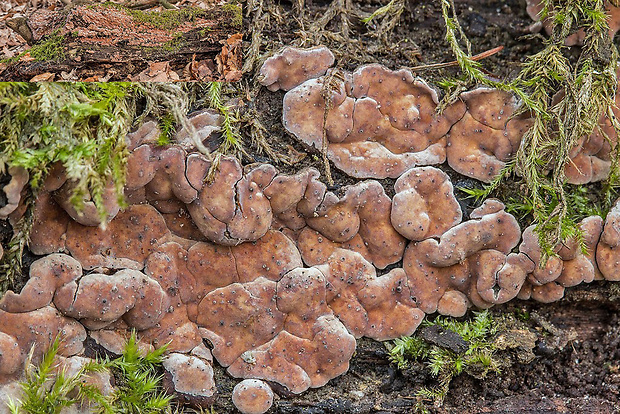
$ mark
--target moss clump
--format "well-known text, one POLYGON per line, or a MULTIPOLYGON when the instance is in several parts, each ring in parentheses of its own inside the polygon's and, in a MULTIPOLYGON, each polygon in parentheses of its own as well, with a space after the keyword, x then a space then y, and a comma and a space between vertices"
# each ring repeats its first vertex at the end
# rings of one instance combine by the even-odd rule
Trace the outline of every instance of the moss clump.
POLYGON ((37 61, 59 61, 65 59, 65 54, 63 44, 65 37, 64 35, 59 35, 57 31, 44 41, 32 47, 29 52, 31 57, 37 61))
POLYGON ((243 18, 242 13, 242 9, 241 5, 235 2, 233 2, 222 5, 222 10, 227 14, 231 16, 231 21, 233 26, 241 28, 243 18))
POLYGON ((56 30, 46 39, 42 42, 33 46, 29 49, 11 58, 0 60, 3 63, 15 63, 22 57, 28 53, 35 61, 47 61, 52 62, 64 60, 66 56, 63 45, 66 36, 59 34, 59 30, 56 30))
POLYGON ((410 337, 404 337, 387 344, 390 358, 401 369, 407 368, 412 361, 423 362, 428 368, 432 376, 437 378, 438 386, 431 388, 424 387, 416 393, 419 401, 416 407, 418 412, 427 412, 424 401, 430 401, 440 406, 448 392, 451 380, 464 371, 477 378, 483 378, 490 372, 499 372, 499 363, 495 358, 495 348, 493 339, 497 331, 497 324, 487 310, 478 313, 474 313, 475 317, 471 320, 461 321, 447 317, 437 317, 432 321, 426 320, 422 323, 422 327, 429 327, 434 326, 455 333, 465 341, 467 348, 461 353, 436 345, 430 344, 417 334, 410 337))
MULTIPOLYGON (((0 171, 5 171, 7 166, 20 166, 28 170, 30 176, 29 187, 31 193, 26 199, 31 207, 35 196, 52 165, 59 162, 65 167, 68 179, 76 182, 76 188, 72 199, 79 210, 83 198, 92 198, 103 221, 106 217, 103 195, 104 189, 110 181, 114 183, 119 202, 123 205, 123 188, 125 181, 125 167, 128 154, 125 137, 133 121, 135 106, 134 99, 140 87, 127 83, 10 83, 0 83, 0 171)), ((20 274, 22 253, 29 236, 32 219, 31 208, 29 208, 18 224, 2 262, 0 281, 0 291, 6 290, 20 274)))
POLYGON ((8 406, 12 414, 56 414, 66 407, 77 406, 78 410, 88 407, 95 412, 110 414, 119 413, 140 413, 151 414, 172 412, 171 402, 172 396, 166 396, 161 386, 162 376, 155 373, 161 366, 166 346, 142 355, 139 349, 135 332, 133 332, 120 357, 112 360, 98 358, 84 365, 76 374, 69 376, 62 370, 58 370, 59 361, 57 357, 62 343, 58 337, 44 355, 40 364, 36 367, 27 362, 26 379, 21 384, 24 396, 21 402, 11 401, 8 406), (89 375, 110 370, 114 376, 116 388, 112 394, 106 396, 97 388, 85 382, 89 375))
POLYGON ((112 7, 126 12, 137 22, 151 25, 153 27, 165 30, 172 30, 189 21, 195 21, 196 18, 205 16, 208 12, 196 7, 188 7, 180 9, 157 11, 149 11, 135 10, 113 2, 106 2, 99 5, 92 5, 88 8, 107 7, 112 7))
POLYGON ((157 140, 157 144, 161 146, 167 145, 171 143, 172 137, 175 131, 175 121, 174 117, 170 114, 165 114, 159 121, 159 128, 161 132, 157 140))
POLYGON ((190 7, 177 10, 166 10, 159 12, 135 10, 128 10, 128 12, 136 22, 148 24, 154 27, 166 30, 172 30, 189 21, 193 21, 198 17, 205 15, 204 11, 195 7, 190 7))
MULTIPOLYGON (((497 178, 481 192, 474 195, 483 199, 495 190, 503 179, 513 174, 521 176, 526 193, 520 195, 522 204, 529 205, 543 254, 541 265, 550 256, 555 255, 554 248, 567 238, 580 234, 575 218, 580 214, 574 211, 568 192, 575 191, 576 186, 567 187, 564 167, 570 160, 569 152, 582 137, 591 135, 598 127, 599 120, 604 113, 608 116, 617 134, 620 135, 620 124, 612 113, 618 81, 616 77, 618 51, 610 38, 605 3, 601 0, 543 0, 540 18, 549 22, 552 34, 544 43, 544 48, 526 60, 519 75, 510 82, 495 81, 486 76, 479 63, 471 58, 471 46, 458 21, 454 0, 441 0, 443 14, 446 27, 446 38, 465 77, 447 84, 451 91, 449 102, 473 84, 481 84, 514 93, 522 102, 520 113, 532 114, 533 125, 524 135, 515 157, 501 172, 497 178), (564 43, 566 37, 580 29, 585 33, 584 44, 576 62, 572 63, 564 43)), ((612 190, 620 186, 620 155, 617 144, 612 153, 612 170, 603 195, 607 202, 602 214, 610 207, 612 190)))

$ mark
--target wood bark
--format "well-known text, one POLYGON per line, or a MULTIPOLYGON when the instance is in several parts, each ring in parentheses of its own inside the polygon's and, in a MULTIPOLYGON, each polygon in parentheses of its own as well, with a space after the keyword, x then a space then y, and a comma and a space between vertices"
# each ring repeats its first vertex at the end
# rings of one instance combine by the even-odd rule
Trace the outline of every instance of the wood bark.
POLYGON ((58 11, 38 10, 26 19, 22 18, 8 26, 21 34, 32 46, 31 50, 16 62, 10 63, 0 75, 0 81, 27 81, 38 75, 46 73, 60 74, 70 72, 79 79, 119 81, 134 80, 148 80, 149 68, 156 71, 152 65, 157 62, 167 62, 166 70, 175 71, 182 80, 216 81, 235 80, 241 75, 236 72, 241 63, 240 32, 241 28, 235 15, 236 11, 219 7, 206 11, 195 9, 168 10, 161 12, 143 12, 112 4, 97 5, 77 5, 58 11))

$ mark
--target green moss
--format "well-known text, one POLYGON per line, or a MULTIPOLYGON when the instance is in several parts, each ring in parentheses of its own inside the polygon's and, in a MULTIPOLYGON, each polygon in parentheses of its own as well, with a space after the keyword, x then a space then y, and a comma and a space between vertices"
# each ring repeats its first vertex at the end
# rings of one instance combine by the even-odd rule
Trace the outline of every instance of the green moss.
POLYGON ((65 37, 64 35, 59 35, 57 30, 44 41, 33 46, 30 50, 30 56, 37 61, 59 61, 65 59, 65 54, 63 44, 65 37))
POLYGON ((159 12, 132 10, 128 10, 129 13, 135 21, 148 24, 154 27, 166 30, 171 30, 176 28, 189 21, 193 21, 198 17, 205 15, 204 11, 195 7, 190 7, 177 10, 166 10, 159 12))
POLYGON ((407 368, 412 361, 418 361, 424 363, 433 377, 437 379, 438 386, 431 388, 423 387, 416 394, 419 399, 417 410, 422 412, 426 411, 424 401, 430 401, 440 406, 448 391, 451 380, 462 372, 466 372, 478 378, 483 378, 490 372, 499 372, 499 363, 495 357, 495 348, 493 340, 497 331, 497 324, 490 313, 486 310, 475 314, 473 319, 462 321, 448 317, 436 317, 433 321, 425 320, 421 326, 437 326, 445 330, 451 331, 459 335, 469 345, 463 353, 457 353, 450 349, 428 343, 418 335, 397 339, 393 342, 386 345, 389 351, 390 359, 401 369, 407 368))
MULTIPOLYGON (((549 22, 552 34, 544 43, 544 49, 526 59, 518 76, 510 82, 497 81, 487 76, 480 63, 471 58, 471 46, 458 21, 454 0, 440 0, 446 28, 446 38, 464 75, 462 79, 444 83, 450 87, 445 104, 452 102, 460 93, 478 83, 513 93, 523 102, 519 113, 530 113, 532 118, 532 125, 524 134, 514 159, 503 169, 495 180, 475 195, 480 198, 488 197, 505 178, 515 174, 521 177, 525 194, 518 195, 518 202, 529 208, 542 251, 542 264, 555 253, 554 248, 568 237, 579 237, 580 233, 576 220, 584 209, 580 205, 577 186, 566 187, 565 166, 570 162, 570 152, 581 139, 592 134, 603 114, 610 114, 614 106, 617 83, 616 73, 618 58, 618 50, 610 38, 604 2, 597 0, 544 0, 540 18, 549 22), (565 42, 566 37, 578 30, 585 32, 584 44, 576 61, 569 59, 565 42)), ((610 207, 612 195, 620 185, 620 152, 617 144, 612 150, 611 173, 603 194, 607 205, 602 206, 602 215, 610 207)), ((619 136, 620 122, 613 116, 608 119, 619 136)))
POLYGON ((175 119, 171 114, 167 114, 160 119, 159 120, 159 128, 161 132, 159 138, 158 136, 157 145, 164 146, 169 144, 175 131, 175 119))
POLYGON ((14 63, 18 62, 20 58, 29 53, 32 58, 36 61, 61 61, 66 57, 63 45, 65 39, 65 35, 59 35, 59 30, 56 30, 47 38, 44 41, 33 46, 29 49, 11 58, 4 59, 0 60, 0 63, 14 63))
POLYGON ((135 10, 112 2, 106 2, 99 5, 92 5, 88 8, 107 7, 112 7, 126 12, 137 22, 148 24, 159 29, 172 30, 189 21, 195 21, 196 18, 207 15, 206 11, 196 7, 188 7, 176 10, 150 11, 135 10))
POLYGON ((211 27, 204 27, 199 31, 199 35, 202 37, 206 36, 209 32, 213 31, 213 28, 211 27))
POLYGON ((222 10, 227 14, 231 16, 232 25, 240 28, 242 25, 242 9, 241 5, 235 2, 233 2, 222 5, 222 10))
POLYGON ((59 363, 57 356, 62 343, 58 337, 45 353, 39 366, 26 366, 26 379, 21 384, 23 396, 21 401, 11 401, 8 405, 12 414, 56 414, 68 407, 77 406, 80 411, 84 407, 89 407, 95 412, 110 414, 121 413, 140 413, 151 414, 172 412, 171 402, 172 396, 166 396, 161 386, 162 376, 156 374, 157 369, 160 369, 166 346, 142 355, 139 349, 135 332, 133 332, 120 357, 111 361, 99 358, 87 363, 73 375, 66 375, 64 371, 56 369, 59 363), (115 380, 115 391, 109 395, 103 395, 99 389, 84 382, 89 374, 111 370, 115 380))

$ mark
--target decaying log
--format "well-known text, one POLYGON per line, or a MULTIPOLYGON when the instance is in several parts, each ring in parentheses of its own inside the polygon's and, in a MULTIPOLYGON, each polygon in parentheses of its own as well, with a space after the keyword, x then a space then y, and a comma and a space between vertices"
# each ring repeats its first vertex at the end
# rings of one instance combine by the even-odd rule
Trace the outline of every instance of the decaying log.
POLYGON ((177 80, 179 76, 186 80, 215 81, 234 81, 240 77, 241 57, 241 8, 236 5, 216 6, 209 10, 190 8, 167 10, 161 12, 137 10, 109 2, 102 4, 89 4, 71 5, 61 10, 39 9, 26 18, 13 19, 8 26, 21 35, 33 46, 29 51, 7 67, 0 75, 0 81, 27 81, 38 75, 49 73, 58 75, 70 72, 78 79, 97 78, 113 81, 177 80), (164 67, 172 76, 156 78, 155 72, 164 67))

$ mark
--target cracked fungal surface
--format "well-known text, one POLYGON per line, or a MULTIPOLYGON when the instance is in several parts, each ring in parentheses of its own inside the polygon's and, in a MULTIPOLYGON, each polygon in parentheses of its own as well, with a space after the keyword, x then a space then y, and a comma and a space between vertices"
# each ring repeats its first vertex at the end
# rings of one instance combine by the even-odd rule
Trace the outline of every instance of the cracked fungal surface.
MULTIPOLYGON (((439 102, 437 91, 406 69, 390 70, 376 63, 359 67, 351 73, 329 69, 325 75, 312 77, 292 88, 284 95, 282 119, 285 129, 306 146, 318 152, 325 152, 329 160, 344 173, 357 178, 397 178, 413 167, 441 164, 446 161, 458 173, 487 183, 492 181, 515 155, 523 135, 533 123, 529 113, 516 114, 519 104, 518 100, 508 92, 483 87, 461 93, 458 99, 438 114, 436 110, 439 102)), ((590 136, 581 138, 570 151, 570 160, 565 167, 567 183, 580 184, 601 181, 609 176, 611 164, 611 149, 617 142, 617 135, 606 114, 599 121, 599 126, 590 136)), ((620 22, 620 8, 610 5, 614 21, 620 22)), ((307 58, 307 64, 312 64, 312 58, 307 58)), ((295 68, 290 68, 291 74, 295 74, 295 68)))
MULTIPOLYGON (((29 249, 41 257, 30 266, 30 278, 20 292, 7 292, 0 301, 0 383, 18 381, 24 360, 33 345, 35 362, 60 331, 67 339, 61 355, 71 357, 83 353, 84 341, 118 354, 124 337, 135 329, 145 350, 169 344, 164 364, 166 388, 191 405, 208 407, 216 396, 212 364, 219 363, 233 377, 254 380, 268 407, 271 383, 296 395, 346 372, 358 338, 391 339, 413 334, 427 313, 461 316, 471 307, 486 308, 518 298, 549 302, 561 299, 566 288, 595 280, 619 280, 620 208, 617 204, 604 220, 596 215, 582 220, 585 249, 574 239, 556 247, 557 255, 540 268, 541 252, 531 226, 523 231, 501 201, 488 199, 464 219, 449 176, 433 166, 417 167, 421 153, 437 151, 437 162, 450 161, 452 150, 467 161, 463 170, 488 180, 506 162, 527 119, 511 117, 515 101, 503 92, 480 89, 467 93, 444 115, 436 116, 437 95, 429 86, 404 71, 391 71, 377 65, 367 65, 336 79, 327 118, 321 90, 328 77, 306 80, 285 94, 285 124, 296 136, 321 149, 323 119, 328 141, 328 156, 342 169, 357 177, 397 177, 392 194, 379 181, 368 179, 337 189, 328 189, 315 168, 285 174, 269 163, 244 166, 234 157, 222 157, 210 180, 206 180, 212 162, 187 142, 187 134, 177 134, 177 142, 164 146, 155 144, 157 125, 147 123, 128 137, 130 152, 125 196, 128 206, 122 210, 111 202, 109 222, 99 225, 62 201, 69 185, 61 168, 53 167, 37 196, 29 249), (371 149, 345 166, 336 156, 371 149)), ((195 117, 199 136, 207 140, 221 121, 207 112, 195 117)), ((16 220, 21 209, 18 205, 11 217, 16 220)))

